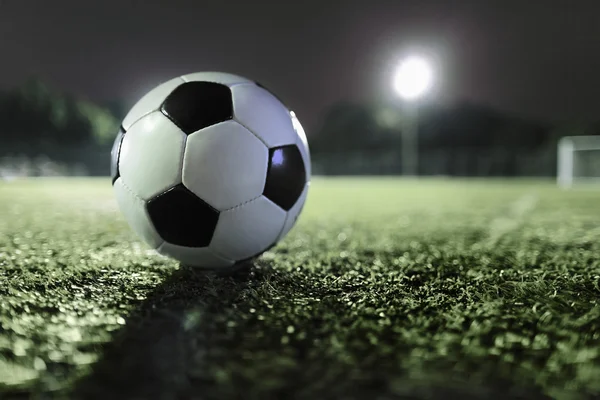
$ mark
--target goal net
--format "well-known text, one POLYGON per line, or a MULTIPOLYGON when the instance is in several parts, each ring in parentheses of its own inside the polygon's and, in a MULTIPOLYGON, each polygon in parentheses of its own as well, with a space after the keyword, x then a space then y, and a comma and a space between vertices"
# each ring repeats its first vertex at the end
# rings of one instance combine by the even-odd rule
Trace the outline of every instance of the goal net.
POLYGON ((557 179, 559 186, 567 188, 579 183, 591 183, 600 184, 600 136, 570 136, 561 138, 558 144, 558 152, 557 179))

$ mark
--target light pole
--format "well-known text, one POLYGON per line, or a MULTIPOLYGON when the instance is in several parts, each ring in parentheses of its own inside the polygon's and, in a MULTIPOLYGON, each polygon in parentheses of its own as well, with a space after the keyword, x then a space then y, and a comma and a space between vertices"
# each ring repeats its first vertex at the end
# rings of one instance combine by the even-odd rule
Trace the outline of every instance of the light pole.
POLYGON ((394 77, 393 85, 395 90, 398 95, 405 103, 405 110, 402 126, 402 169, 403 175, 410 176, 416 176, 418 173, 418 101, 421 98, 430 90, 433 83, 433 71, 429 63, 424 58, 417 56, 410 56, 403 60, 400 64, 394 77))

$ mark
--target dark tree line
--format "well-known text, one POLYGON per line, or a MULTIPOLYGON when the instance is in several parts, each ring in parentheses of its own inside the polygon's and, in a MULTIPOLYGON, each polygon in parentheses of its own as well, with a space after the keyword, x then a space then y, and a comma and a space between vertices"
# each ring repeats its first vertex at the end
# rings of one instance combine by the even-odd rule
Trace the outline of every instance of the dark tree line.
POLYGON ((49 160, 67 170, 75 170, 94 175, 102 175, 107 173, 109 167, 108 154, 113 140, 119 127, 118 108, 116 104, 101 106, 94 103, 57 90, 38 79, 31 79, 10 91, 0 93, 0 169, 6 162, 10 166, 20 165, 28 159, 33 165, 44 164, 49 160))
MULTIPOLYGON (((557 133, 552 125, 532 121, 502 113, 487 107, 464 102, 452 106, 440 107, 427 107, 420 111, 418 119, 420 149, 424 151, 435 149, 444 149, 449 150, 461 148, 482 149, 490 148, 513 149, 536 149, 547 145, 554 140, 557 133)), ((314 153, 320 153, 384 149, 390 145, 401 146, 402 111, 379 106, 372 107, 351 103, 340 103, 328 110, 319 129, 311 138, 311 147, 314 153), (385 113, 394 116, 385 121, 385 113)))
MULTIPOLYGON (((578 125, 556 126, 504 113, 488 107, 468 102, 462 102, 446 106, 424 106, 419 110, 418 125, 418 147, 421 160, 420 172, 424 174, 513 176, 518 175, 554 175, 556 166, 556 150, 558 141, 563 135, 600 134, 600 125, 578 125)), ((402 110, 384 105, 371 106, 353 103, 341 103, 329 108, 320 127, 310 138, 311 152, 322 173, 399 173, 401 166, 402 128, 402 110)))
POLYGON ((0 142, 5 152, 13 148, 19 148, 23 151, 37 152, 48 148, 60 146, 67 147, 94 145, 102 146, 108 144, 114 137, 118 128, 119 122, 113 113, 108 109, 59 91, 49 86, 37 79, 30 79, 16 89, 0 94, 0 142))
MULTIPOLYGON (((600 133, 600 125, 556 127, 503 113, 485 106, 464 102, 448 106, 423 106, 419 112, 419 154, 427 168, 421 171, 426 174, 485 175, 525 175, 531 173, 549 175, 554 174, 556 145, 559 138, 566 135, 600 133), (535 171, 526 165, 546 163, 535 171)), ((0 158, 7 155, 18 155, 33 157, 43 154, 58 162, 84 164, 92 174, 108 174, 110 147, 128 107, 120 101, 97 104, 57 90, 38 79, 30 79, 19 87, 0 94, 0 158)), ((309 140, 314 163, 328 165, 340 173, 399 173, 401 153, 402 111, 389 105, 368 105, 340 101, 324 113, 321 124, 315 132, 309 132, 309 140), (347 168, 353 162, 353 168, 347 168)), ((328 173, 327 168, 321 168, 321 172, 328 173)))

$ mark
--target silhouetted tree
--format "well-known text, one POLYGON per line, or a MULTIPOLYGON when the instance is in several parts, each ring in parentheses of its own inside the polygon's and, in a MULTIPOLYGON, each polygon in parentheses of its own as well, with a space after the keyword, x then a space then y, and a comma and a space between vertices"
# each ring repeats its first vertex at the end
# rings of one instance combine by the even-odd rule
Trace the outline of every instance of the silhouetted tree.
MULTIPOLYGON (((528 163, 527 156, 540 158, 541 154, 555 153, 557 140, 552 134, 551 126, 499 111, 492 108, 470 102, 459 102, 447 106, 433 105, 423 106, 419 113, 419 152, 424 155, 423 162, 429 161, 423 173, 471 175, 484 174, 507 175, 520 174, 520 166, 528 163)), ((386 154, 388 163, 390 154, 396 152, 395 159, 401 158, 402 110, 389 106, 370 106, 344 102, 331 107, 326 114, 321 128, 311 138, 311 148, 314 156, 352 152, 363 152, 369 157, 386 154)), ((547 156, 543 161, 545 165, 551 165, 547 156)), ((527 171, 540 171, 530 167, 527 171)))
POLYGON ((101 105, 101 106, 112 114, 116 120, 121 121, 124 119, 130 107, 124 101, 120 100, 110 100, 101 105))
POLYGON ((39 79, 30 79, 14 90, 3 94, 0 104, 0 141, 4 143, 4 147, 19 145, 22 149, 25 145, 33 150, 37 150, 46 146, 70 146, 96 143, 102 146, 113 139, 118 129, 119 121, 108 111, 88 101, 77 99, 70 95, 62 93, 47 85, 39 79))
POLYGON ((389 131, 378 123, 375 115, 372 109, 364 105, 346 102, 342 102, 331 107, 326 114, 321 127, 316 134, 311 137, 311 148, 314 153, 325 152, 337 152, 378 150, 384 147, 391 135, 389 131))

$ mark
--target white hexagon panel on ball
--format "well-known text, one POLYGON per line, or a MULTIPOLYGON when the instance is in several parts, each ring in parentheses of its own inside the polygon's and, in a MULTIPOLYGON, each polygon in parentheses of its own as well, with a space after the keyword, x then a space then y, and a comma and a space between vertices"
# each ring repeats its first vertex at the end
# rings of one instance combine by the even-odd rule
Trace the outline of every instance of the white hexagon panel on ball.
POLYGON ((180 182, 184 147, 186 138, 182 131, 160 112, 153 112, 134 123, 123 137, 120 149, 119 163, 118 165, 121 178, 132 191, 143 200, 147 200, 156 195, 167 190, 171 186, 180 182))
POLYGON ((114 182, 114 190, 118 206, 121 210, 124 216, 126 221, 137 236, 143 239, 150 247, 155 248, 162 244, 163 240, 156 230, 146 210, 145 202, 134 193, 131 189, 126 186, 120 177, 114 182))
POLYGON ((183 182, 185 186, 216 209, 221 211, 238 206, 261 195, 265 185, 268 163, 268 150, 260 140, 244 127, 234 121, 226 121, 195 132, 188 137, 183 163, 183 182))
POLYGON ((297 136, 293 126, 290 112, 275 96, 265 89, 254 84, 245 84, 232 87, 234 116, 235 120, 242 124, 259 137, 269 148, 292 144, 296 144, 297 136))
POLYGON ((237 260, 244 260, 258 255, 277 242, 285 222, 287 213, 264 196, 260 196, 256 199, 226 211, 221 212, 210 247, 220 254, 224 254, 237 260))

